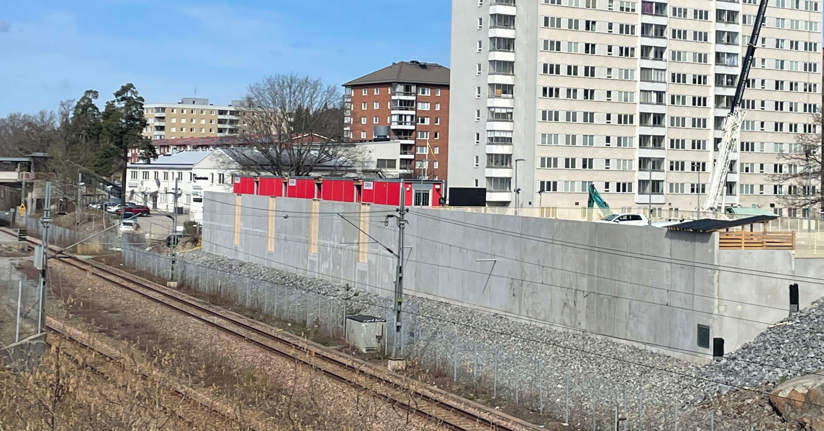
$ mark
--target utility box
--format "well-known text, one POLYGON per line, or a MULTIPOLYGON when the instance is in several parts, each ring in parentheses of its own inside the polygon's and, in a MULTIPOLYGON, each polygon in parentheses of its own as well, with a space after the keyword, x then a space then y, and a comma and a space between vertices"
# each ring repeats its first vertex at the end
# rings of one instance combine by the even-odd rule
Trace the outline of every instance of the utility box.
POLYGON ((385 319, 373 316, 363 315, 352 315, 346 317, 346 340, 348 344, 359 350, 363 353, 370 353, 380 351, 385 334, 385 319))

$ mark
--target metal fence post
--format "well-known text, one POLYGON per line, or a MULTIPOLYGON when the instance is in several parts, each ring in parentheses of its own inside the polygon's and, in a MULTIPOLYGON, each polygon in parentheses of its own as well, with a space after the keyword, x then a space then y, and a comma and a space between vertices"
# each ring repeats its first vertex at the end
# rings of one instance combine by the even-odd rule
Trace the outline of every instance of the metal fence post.
POLYGON ((473 369, 473 384, 477 384, 477 372, 478 358, 477 345, 475 345, 474 348, 473 369))
POLYGON ((19 279, 18 286, 18 296, 17 305, 16 320, 15 343, 19 342, 20 338, 20 323, 21 315, 22 293, 22 289, 23 281, 19 279))
POLYGON ((613 429, 617 431, 619 428, 619 418, 618 409, 617 405, 614 409, 614 418, 613 429))
MULTIPOLYGON (((626 387, 622 385, 622 409, 623 413, 628 411, 627 404, 627 400, 626 387)), ((623 430, 626 431, 628 430, 628 417, 623 423, 623 430)))
POLYGON ((678 431, 679 425, 679 410, 678 401, 676 400, 674 404, 674 423, 675 421, 674 431, 678 431))
POLYGON ((714 411, 711 411, 710 414, 710 431, 714 431, 715 430, 714 417, 714 411))
POLYGON ((539 382, 539 411, 540 415, 544 415, 544 403, 543 390, 542 385, 541 387, 539 382))
POLYGON ((569 376, 566 372, 565 375, 565 383, 564 387, 565 391, 565 418, 564 422, 568 424, 569 422, 569 376))
POLYGON ((453 383, 458 381, 457 380, 457 375, 458 369, 457 364, 458 358, 457 360, 458 352, 457 345, 453 350, 453 383))
POLYGON ((494 361, 493 378, 493 399, 497 399, 497 390, 498 370, 498 355, 499 355, 498 351, 495 351, 494 361))
POLYGON ((643 418, 644 406, 643 389, 639 389, 639 420, 638 425, 640 429, 643 429, 643 418))

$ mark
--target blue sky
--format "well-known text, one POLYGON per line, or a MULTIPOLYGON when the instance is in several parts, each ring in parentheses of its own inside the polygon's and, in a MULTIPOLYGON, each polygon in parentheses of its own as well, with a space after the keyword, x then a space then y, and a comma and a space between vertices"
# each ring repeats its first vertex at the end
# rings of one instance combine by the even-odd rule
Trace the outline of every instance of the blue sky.
POLYGON ((145 0, 74 1, 28 0, 3 0, 0 17, 0 117, 12 112, 35 112, 43 109, 56 110, 60 100, 77 99, 87 89, 97 89, 105 102, 122 83, 133 82, 147 102, 173 102, 188 96, 208 97, 211 103, 224 104, 243 96, 248 85, 270 74, 295 72, 312 76, 337 85, 397 61, 416 59, 449 65, 450 0, 361 0, 346 2, 337 0, 291 1, 276 0, 208 2, 145 0))

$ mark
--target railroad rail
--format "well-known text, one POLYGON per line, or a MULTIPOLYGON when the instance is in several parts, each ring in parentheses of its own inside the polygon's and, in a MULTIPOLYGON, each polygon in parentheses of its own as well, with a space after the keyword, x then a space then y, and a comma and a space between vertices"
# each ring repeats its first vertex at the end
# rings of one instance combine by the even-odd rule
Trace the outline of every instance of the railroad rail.
MULTIPOLYGON (((222 418, 231 423, 238 423, 246 429, 263 431, 271 428, 258 417, 249 417, 248 411, 243 413, 245 417, 241 420, 239 413, 230 406, 211 397, 179 381, 174 377, 166 375, 149 375, 127 364, 134 362, 127 355, 117 348, 84 331, 47 316, 46 321, 46 330, 52 333, 98 355, 121 370, 133 373, 140 378, 147 380, 153 379, 158 381, 174 395, 222 418)), ((84 360, 78 360, 78 365, 90 368, 94 373, 110 381, 114 381, 108 371, 104 371, 101 366, 95 366, 84 360)), ((164 410, 184 421, 190 421, 172 409, 160 405, 164 410)))
MULTIPOLYGON (((540 430, 537 426, 413 379, 398 375, 363 361, 281 330, 219 307, 137 276, 126 271, 97 262, 81 259, 55 246, 49 246, 50 251, 59 254, 59 261, 162 305, 175 310, 215 328, 240 338, 265 350, 298 361, 342 382, 370 392, 413 413, 426 418, 451 429, 462 431, 489 430, 511 431, 540 430)), ((26 241, 33 244, 40 244, 38 238, 26 237, 26 241)), ((1 227, 0 231, 16 237, 16 233, 1 227)))

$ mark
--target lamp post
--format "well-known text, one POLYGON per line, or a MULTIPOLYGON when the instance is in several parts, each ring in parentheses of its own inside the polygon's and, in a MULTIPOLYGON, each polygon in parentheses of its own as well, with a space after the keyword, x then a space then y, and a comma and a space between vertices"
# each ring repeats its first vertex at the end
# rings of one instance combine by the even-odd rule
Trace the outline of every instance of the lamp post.
POLYGON ((808 179, 807 186, 807 194, 808 198, 807 205, 807 213, 808 233, 812 233, 811 215, 813 210, 813 197, 811 185, 812 185, 812 165, 810 160, 812 153, 812 149, 810 149, 805 153, 807 164, 808 179))
POLYGON ((514 212, 517 217, 518 213, 519 201, 519 196, 520 190, 518 187, 518 162, 522 162, 526 160, 523 158, 519 158, 514 160, 514 181, 515 203, 515 208, 514 212))
POLYGON ((653 161, 650 157, 648 167, 649 180, 648 189, 648 225, 651 225, 652 211, 652 183, 653 185, 652 176, 653 165, 653 161))

